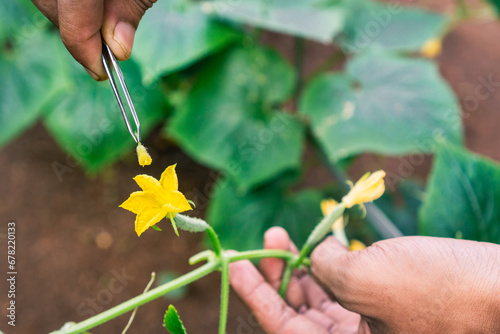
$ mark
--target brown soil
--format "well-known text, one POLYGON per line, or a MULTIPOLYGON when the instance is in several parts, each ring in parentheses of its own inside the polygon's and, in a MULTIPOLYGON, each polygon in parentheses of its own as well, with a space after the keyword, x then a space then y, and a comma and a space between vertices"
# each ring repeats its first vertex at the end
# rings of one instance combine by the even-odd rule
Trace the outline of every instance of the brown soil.
MULTIPOLYGON (((152 148, 154 165, 144 169, 138 166, 133 155, 109 169, 96 178, 87 178, 81 168, 74 168, 59 181, 51 166, 54 161, 67 164, 67 157, 42 126, 38 124, 0 151, 0 217, 1 223, 0 248, 5 249, 6 223, 10 220, 17 222, 17 262, 16 329, 7 325, 5 295, 7 288, 5 279, 0 282, 1 330, 7 333, 46 333, 59 328, 67 321, 81 321, 88 317, 84 313, 92 309, 86 303, 89 298, 100 298, 106 309, 141 293, 149 280, 151 271, 181 273, 189 271, 188 258, 201 249, 199 236, 181 232, 181 238, 176 237, 164 222, 164 232, 149 231, 138 239, 133 230, 134 215, 117 207, 129 194, 137 188, 131 177, 144 172, 158 177, 165 166, 177 163, 182 191, 189 192, 197 189, 204 194, 206 185, 214 182, 208 170, 198 165, 156 135, 151 135, 147 146, 152 148), (115 270, 134 277, 113 286, 115 293, 111 293, 109 284, 115 270)), ((438 60, 441 71, 459 97, 461 102, 471 101, 483 78, 500 82, 500 50, 494 46, 500 38, 500 23, 468 23, 461 26, 449 35, 444 42, 444 51, 438 60)), ((213 274, 189 286, 182 299, 162 298, 140 308, 129 333, 166 333, 161 324, 163 313, 170 303, 176 304, 189 333, 215 333, 218 322, 219 292, 219 274, 213 274)), ((495 86, 488 98, 478 99, 477 109, 464 105, 466 144, 472 150, 500 161, 500 115, 498 108, 500 97, 495 86)), ((233 294, 231 299, 228 333, 260 333, 243 306, 233 294)), ((400 165, 400 159, 394 158, 382 160, 369 156, 357 164, 357 169, 364 170, 385 167, 395 171, 400 165)), ((97 328, 91 333, 120 333, 128 319, 128 314, 97 328)), ((330 49, 316 44, 306 43, 310 48, 307 63, 313 63, 325 58, 330 49)), ((271 35, 270 39, 278 42, 285 53, 290 54, 291 40, 287 37, 271 35)), ((416 167, 415 174, 425 178, 431 164, 427 162, 416 167)), ((1 255, 0 268, 6 268, 5 256, 1 255)), ((431 1, 420 1, 428 6, 433 7, 431 1)))

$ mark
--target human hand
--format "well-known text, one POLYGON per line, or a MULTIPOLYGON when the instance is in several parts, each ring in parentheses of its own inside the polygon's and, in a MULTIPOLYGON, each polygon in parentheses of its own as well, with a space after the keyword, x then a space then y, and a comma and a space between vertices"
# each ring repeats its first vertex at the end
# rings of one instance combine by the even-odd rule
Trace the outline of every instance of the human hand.
MULTIPOLYGON (((313 333, 317 334, 328 333, 357 333, 358 326, 360 321, 360 316, 341 307, 337 302, 333 301, 313 279, 303 271, 296 271, 290 281, 286 297, 288 304, 280 297, 277 291, 281 283, 281 277, 285 264, 283 260, 270 258, 261 259, 260 267, 262 274, 248 261, 235 262, 230 264, 230 282, 233 288, 247 305, 267 333, 313 333)), ((279 249, 297 252, 286 231, 278 227, 268 229, 264 237, 264 248, 269 249, 279 249)))
MULTIPOLYGON (((265 330, 270 333, 396 333, 400 334, 419 333, 500 333, 500 245, 460 240, 422 237, 406 237, 379 242, 362 251, 350 252, 333 238, 329 238, 315 249, 311 258, 311 271, 339 304, 328 299, 324 304, 335 306, 336 316, 330 316, 331 322, 329 327, 317 327, 317 322, 305 323, 311 318, 293 311, 301 308, 300 303, 305 300, 307 309, 315 309, 314 304, 309 304, 308 298, 296 301, 289 297, 307 295, 310 289, 298 289, 297 282, 289 287, 288 296, 290 307, 276 297, 276 292, 270 288, 279 285, 280 274, 273 271, 274 277, 267 275, 271 270, 268 265, 280 266, 278 262, 263 264, 262 270, 268 281, 264 281, 255 269, 251 270, 248 263, 233 264, 231 281, 234 288, 251 309, 265 330), (355 318, 354 313, 362 315, 355 318)), ((284 232, 272 232, 275 245, 289 239, 284 232)), ((313 283, 307 277, 304 281, 313 283)), ((302 277, 299 282, 304 282, 302 277)))
POLYGON ((151 7, 157 0, 31 0, 42 13, 59 28, 62 40, 68 50, 77 61, 82 64, 89 74, 96 80, 105 80, 107 76, 101 59, 102 49, 102 36, 118 60, 126 60, 131 55, 135 32, 142 17, 147 9, 151 7))
POLYGON ((362 315, 361 327, 370 329, 372 333, 426 333, 500 333, 500 246, 494 244, 452 239, 424 237, 405 237, 378 242, 362 251, 349 252, 333 238, 329 238, 315 249, 311 257, 311 269, 313 273, 339 302, 345 308, 362 315))

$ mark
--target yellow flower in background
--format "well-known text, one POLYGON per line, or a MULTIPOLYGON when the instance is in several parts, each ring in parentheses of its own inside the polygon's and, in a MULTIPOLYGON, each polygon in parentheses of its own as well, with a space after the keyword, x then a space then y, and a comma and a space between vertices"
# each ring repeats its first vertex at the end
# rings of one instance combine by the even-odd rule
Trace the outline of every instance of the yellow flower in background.
POLYGON ((136 149, 139 164, 144 167, 145 165, 149 165, 152 163, 152 159, 147 150, 141 143, 139 143, 136 149))
POLYGON ((136 214, 135 227, 136 232, 139 236, 150 227, 153 226, 165 217, 170 218, 177 235, 177 230, 173 219, 177 213, 183 212, 192 209, 184 195, 178 191, 178 181, 175 169, 176 164, 167 168, 161 175, 160 181, 148 175, 137 175, 134 179, 143 191, 139 191, 132 193, 128 199, 119 206, 136 214))
POLYGON ((366 245, 362 242, 358 240, 354 239, 353 239, 350 241, 349 250, 352 251, 362 250, 366 248, 366 245))
POLYGON ((442 51, 442 40, 438 38, 432 38, 425 42, 420 51, 423 57, 431 59, 436 57, 440 55, 442 51))
POLYGON ((351 183, 351 189, 347 195, 343 197, 342 201, 347 208, 350 208, 355 205, 370 202, 381 197, 385 190, 385 184, 383 179, 386 174, 384 171, 380 170, 373 173, 374 174, 367 173, 357 181, 354 185, 351 183))
MULTIPOLYGON (((345 226, 347 225, 343 217, 338 218, 332 225, 332 231, 336 239, 340 241, 343 245, 347 247, 352 251, 365 249, 367 247, 360 240, 353 239, 349 242, 345 233, 345 226)), ((321 209, 324 216, 326 216, 332 211, 333 211, 338 204, 338 202, 333 199, 326 199, 321 202, 321 209)))

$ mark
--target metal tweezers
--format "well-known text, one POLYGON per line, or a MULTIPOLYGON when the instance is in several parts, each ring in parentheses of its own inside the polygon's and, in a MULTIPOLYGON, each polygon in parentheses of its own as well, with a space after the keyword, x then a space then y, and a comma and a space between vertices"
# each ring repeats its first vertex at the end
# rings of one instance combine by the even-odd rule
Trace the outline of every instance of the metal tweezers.
POLYGON ((124 78, 123 74, 116 59, 114 55, 107 44, 103 40, 102 60, 112 88, 129 132, 133 138, 136 143, 140 143, 140 123, 127 87, 124 78), (122 101, 112 72, 112 68, 114 68, 118 77, 121 87, 125 95, 128 105, 136 126, 136 132, 133 131, 122 101), (108 59, 111 61, 112 67, 109 65, 108 59))

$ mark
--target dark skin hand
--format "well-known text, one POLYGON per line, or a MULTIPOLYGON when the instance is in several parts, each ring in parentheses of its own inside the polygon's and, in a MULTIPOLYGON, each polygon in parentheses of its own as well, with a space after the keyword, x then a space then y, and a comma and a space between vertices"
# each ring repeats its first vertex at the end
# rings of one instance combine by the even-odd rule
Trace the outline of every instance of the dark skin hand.
POLYGON ((148 8, 154 4, 157 0, 31 0, 43 14, 59 28, 62 40, 68 50, 77 61, 82 64, 89 74, 96 80, 105 80, 107 76, 101 59, 102 47, 101 34, 118 60, 127 60, 131 55, 135 32, 141 19, 148 8))
MULTIPOLYGON (((422 237, 407 237, 381 241, 361 251, 350 252, 331 236, 315 249, 311 257, 311 268, 314 278, 303 272, 296 272, 289 285, 286 303, 277 293, 284 265, 284 261, 277 259, 262 259, 260 273, 248 260, 230 264, 230 280, 233 288, 247 305, 267 333, 340 333, 344 334, 365 333, 377 334, 492 333, 500 333, 500 245, 453 239, 422 237)), ((296 251, 285 230, 273 227, 266 234, 264 240, 265 248, 296 251)))

